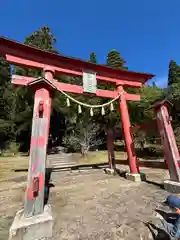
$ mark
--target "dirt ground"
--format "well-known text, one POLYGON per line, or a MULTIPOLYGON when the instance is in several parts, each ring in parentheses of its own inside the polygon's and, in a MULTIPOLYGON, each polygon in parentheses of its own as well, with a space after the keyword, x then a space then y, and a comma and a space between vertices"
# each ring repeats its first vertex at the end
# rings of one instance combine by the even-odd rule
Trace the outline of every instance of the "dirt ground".
MULTIPOLYGON (((155 210, 165 198, 168 193, 161 188, 161 184, 163 180, 168 178, 167 170, 141 169, 147 176, 148 182, 137 183, 131 182, 117 175, 115 176, 106 175, 102 169, 96 170, 89 170, 66 172, 52 172, 51 181, 54 185, 50 190, 49 202, 52 206, 54 218, 54 228, 52 240, 67 239, 87 239, 95 240, 113 239, 126 240, 153 239, 151 234, 143 222, 156 221, 155 210)), ((16 212, 23 207, 24 195, 26 184, 26 177, 22 176, 15 177, 0 183, 0 240, 7 240, 8 236, 8 231, 16 212)), ((120 166, 121 169, 127 168, 126 167, 120 166)))

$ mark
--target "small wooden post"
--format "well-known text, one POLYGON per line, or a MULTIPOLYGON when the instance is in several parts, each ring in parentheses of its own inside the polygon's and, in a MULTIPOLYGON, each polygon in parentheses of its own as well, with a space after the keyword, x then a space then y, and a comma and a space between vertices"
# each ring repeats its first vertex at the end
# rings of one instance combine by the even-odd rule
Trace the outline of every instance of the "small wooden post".
POLYGON ((114 146, 114 135, 113 130, 111 126, 108 126, 107 129, 107 142, 108 156, 108 160, 109 168, 111 169, 115 169, 115 161, 114 146))
MULTIPOLYGON (((29 217, 35 215, 41 214, 44 209, 44 191, 45 177, 46 157, 47 147, 49 132, 50 123, 51 105, 52 100, 51 95, 51 91, 46 84, 36 84, 33 86, 35 90, 34 105, 33 117, 32 126, 31 143, 30 148, 30 157, 28 175, 28 183, 25 200, 24 215, 25 217, 29 217)), ((45 78, 50 81, 54 78, 51 70, 45 70, 44 73, 45 78)))

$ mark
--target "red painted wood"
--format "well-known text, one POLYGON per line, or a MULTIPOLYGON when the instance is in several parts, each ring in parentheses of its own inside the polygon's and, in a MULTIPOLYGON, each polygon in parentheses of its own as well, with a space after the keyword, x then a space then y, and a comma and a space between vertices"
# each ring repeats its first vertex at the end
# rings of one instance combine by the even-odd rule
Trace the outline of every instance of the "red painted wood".
POLYGON ((133 141, 133 138, 131 132, 131 126, 128 111, 128 109, 125 97, 124 96, 124 91, 122 86, 118 86, 118 92, 121 93, 121 97, 119 101, 120 107, 121 117, 125 140, 126 146, 129 162, 130 169, 131 173, 135 173, 134 174, 138 173, 137 163, 136 158, 133 141))
MULTIPOLYGON (((51 108, 52 104, 52 96, 49 98, 46 98, 46 110, 45 116, 47 117, 48 121, 47 132, 45 132, 46 142, 47 143, 48 143, 48 139, 50 127, 51 110, 52 106, 51 108), (48 102, 47 100, 48 99, 48 102)), ((50 68, 45 68, 44 71, 44 77, 51 82, 53 81, 54 75, 54 71, 49 67, 50 68)))
POLYGON ((40 192, 44 190, 44 186, 45 178, 43 172, 39 174, 39 190, 40 192))
POLYGON ((34 200, 33 191, 31 186, 27 188, 27 197, 29 201, 30 201, 34 200))
MULTIPOLYGON (((84 93, 83 88, 80 86, 65 83, 57 82, 59 81, 52 79, 54 80, 50 80, 57 89, 58 90, 63 90, 64 92, 68 92, 78 94, 82 94, 86 95, 86 93, 84 93)), ((17 85, 22 85, 26 86, 31 82, 37 79, 35 78, 29 77, 25 77, 14 75, 12 77, 12 84, 17 85)), ((117 91, 113 91, 100 89, 97 89, 96 94, 96 96, 100 97, 111 98, 116 98, 118 95, 117 91)), ((140 95, 126 93, 125 91, 125 96, 126 100, 131 101, 139 101, 140 99, 140 95)))
MULTIPOLYGON (((30 60, 24 59, 22 58, 9 55, 6 55, 6 60, 10 63, 21 66, 29 67, 39 69, 43 69, 47 67, 48 65, 30 60)), ((112 83, 120 85, 119 84, 126 86, 133 87, 140 87, 144 84, 142 82, 138 82, 138 80, 124 80, 122 76, 122 78, 114 77, 115 78, 111 77, 103 76, 97 74, 96 76, 97 80, 104 81, 112 82, 112 83)), ((76 71, 71 69, 62 68, 62 67, 53 66, 53 69, 58 73, 70 75, 82 76, 84 72, 80 71, 76 71)), ((124 77, 125 79, 128 77, 124 77)))
POLYGON ((141 97, 140 95, 136 94, 130 94, 124 91, 124 96, 126 100, 133 101, 140 101, 141 97))
POLYGON ((39 159, 36 159, 34 165, 33 165, 31 170, 33 174, 35 172, 39 163, 39 159))
MULTIPOLYGON (((36 84, 38 85, 34 85, 35 92, 34 111, 33 116, 32 135, 31 140, 30 157, 30 161, 28 175, 28 184, 24 210, 24 214, 26 217, 39 214, 43 212, 44 202, 44 191, 45 169, 46 155, 48 138, 49 132, 50 119, 51 107, 51 92, 45 88, 41 88, 41 84, 36 84), (33 188, 34 182, 34 178, 38 178, 39 182, 38 189, 39 187, 38 195, 34 196, 33 188), (39 104, 43 104, 43 114, 41 117, 39 114, 39 104)), ((52 74, 50 70, 49 72, 45 72, 45 76, 50 82, 52 79, 52 74)))
POLYGON ((4 56, 10 63, 25 66, 41 69, 43 69, 47 66, 51 66, 58 73, 65 73, 75 75, 82 76, 82 70, 91 70, 97 73, 97 79, 104 81, 112 82, 123 85, 139 87, 155 75, 150 74, 131 72, 117 69, 113 69, 103 65, 98 65, 88 62, 77 59, 69 58, 64 56, 43 51, 39 49, 35 48, 9 40, 4 38, 0 38, 0 55, 4 56))
POLYGON ((38 140, 37 138, 37 143, 39 147, 43 148, 44 147, 46 143, 45 138, 44 136, 39 136, 38 140))
POLYGON ((44 136, 39 136, 38 139, 35 139, 32 135, 31 140, 31 148, 37 145, 38 145, 38 146, 43 148, 45 144, 45 140, 44 136))
POLYGON ((157 122, 164 150, 165 158, 166 161, 169 169, 169 172, 171 180, 180 182, 180 172, 178 164, 179 159, 180 161, 180 157, 179 153, 174 134, 171 124, 171 123, 169 120, 169 115, 166 103, 164 100, 163 105, 161 101, 158 106, 158 104, 155 105, 155 110, 157 122))

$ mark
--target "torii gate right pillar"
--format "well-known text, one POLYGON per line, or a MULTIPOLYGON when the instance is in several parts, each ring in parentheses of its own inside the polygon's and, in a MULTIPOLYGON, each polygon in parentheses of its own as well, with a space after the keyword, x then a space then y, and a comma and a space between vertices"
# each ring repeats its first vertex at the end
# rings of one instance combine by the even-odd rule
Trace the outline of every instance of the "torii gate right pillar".
POLYGON ((169 115, 168 111, 169 103, 166 99, 162 101, 158 101, 153 104, 152 107, 154 107, 156 116, 157 123, 159 130, 164 150, 164 158, 169 170, 170 180, 165 180, 164 185, 165 189, 169 191, 169 192, 173 192, 180 193, 180 171, 178 163, 180 159, 179 153, 174 134, 171 124, 170 116, 169 115))
POLYGON ((127 103, 124 94, 124 90, 122 86, 118 86, 117 89, 117 90, 120 95, 121 96, 119 101, 120 107, 121 116, 122 124, 126 146, 129 164, 130 169, 130 173, 129 173, 126 175, 127 179, 134 181, 141 181, 141 177, 137 166, 137 160, 134 147, 133 136, 132 136, 130 120, 129 116, 127 103))

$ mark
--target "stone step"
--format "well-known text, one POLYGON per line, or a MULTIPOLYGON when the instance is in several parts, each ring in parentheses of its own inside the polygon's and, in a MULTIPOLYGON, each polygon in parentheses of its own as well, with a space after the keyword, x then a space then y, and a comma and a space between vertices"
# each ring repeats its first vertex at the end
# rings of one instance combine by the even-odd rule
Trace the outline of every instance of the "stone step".
POLYGON ((70 157, 62 156, 48 156, 48 159, 73 159, 69 156, 70 157))
POLYGON ((50 164, 55 165, 63 165, 61 164, 68 165, 73 164, 74 165, 77 163, 75 162, 54 162, 50 164))
POLYGON ((72 159, 60 158, 53 158, 55 159, 51 158, 53 159, 47 159, 53 162, 63 162, 61 161, 68 162, 74 162, 76 161, 72 159))
POLYGON ((62 165, 58 164, 60 165, 53 165, 50 167, 55 168, 68 168, 75 167, 77 165, 72 165, 70 164, 66 165, 62 165))
POLYGON ((53 161, 65 161, 69 162, 73 161, 73 162, 75 161, 69 158, 63 158, 57 157, 55 158, 47 158, 48 160, 53 161))
POLYGON ((76 163, 76 162, 72 160, 60 159, 47 159, 52 163, 76 163))
POLYGON ((71 157, 73 155, 71 154, 66 154, 61 153, 57 154, 50 154, 46 156, 51 157, 57 156, 60 157, 58 156, 67 157, 71 157))
POLYGON ((54 155, 49 155, 47 159, 49 163, 52 168, 65 168, 72 167, 78 164, 69 156, 71 155, 61 154, 56 154, 54 155))

